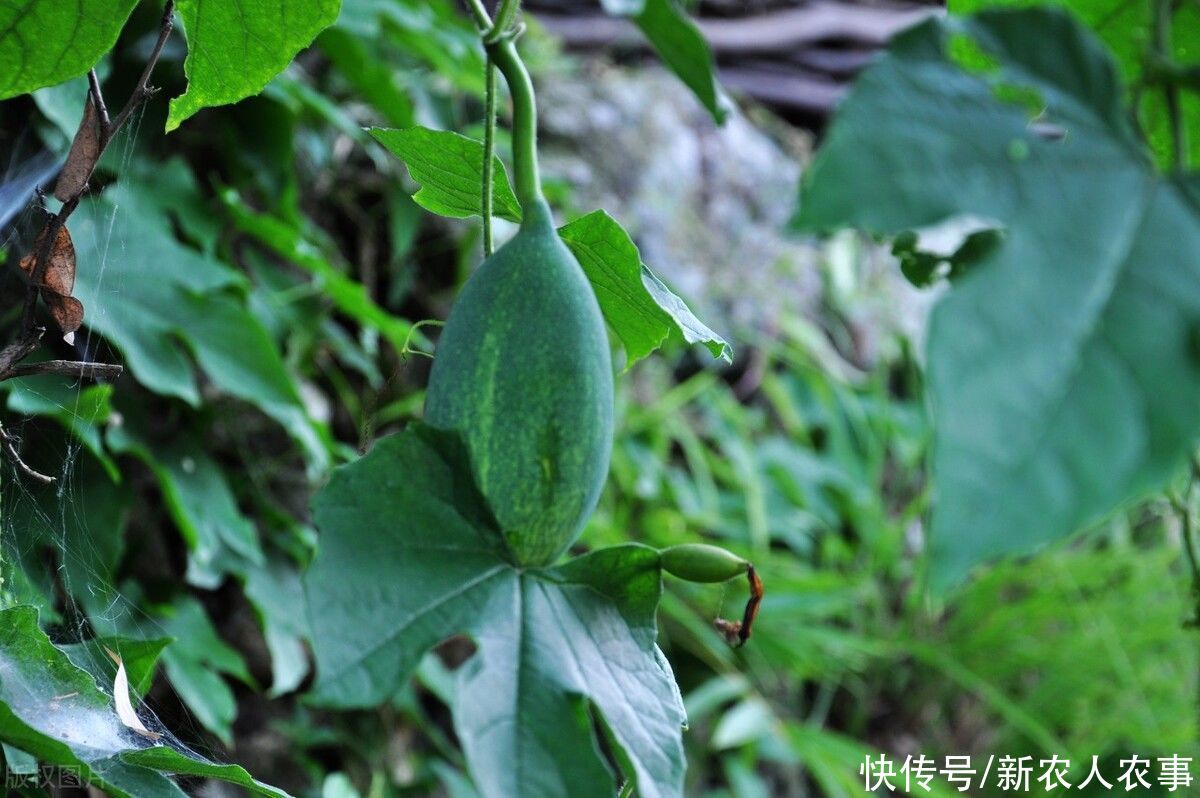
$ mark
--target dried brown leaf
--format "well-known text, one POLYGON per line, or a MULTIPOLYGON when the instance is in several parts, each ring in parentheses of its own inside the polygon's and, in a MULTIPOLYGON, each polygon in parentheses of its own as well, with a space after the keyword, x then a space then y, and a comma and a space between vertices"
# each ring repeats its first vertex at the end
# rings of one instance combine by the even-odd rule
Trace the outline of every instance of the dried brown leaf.
POLYGON ((101 153, 100 122, 90 92, 85 103, 83 117, 74 138, 66 161, 54 189, 54 197, 60 201, 65 202, 84 191, 101 153))
POLYGON ((53 294, 44 291, 43 296, 51 314, 65 335, 69 335, 75 332, 82 325, 84 317, 84 307, 80 301, 72 297, 53 294))
MULTIPOLYGON (((75 279, 76 257, 72 239, 66 227, 61 226, 50 251, 47 266, 42 276, 41 291, 50 313, 65 335, 70 335, 82 325, 84 314, 83 304, 71 296, 75 279)), ((18 265, 31 278, 37 266, 37 254, 44 244, 48 228, 43 228, 36 240, 33 252, 23 258, 18 265)))
MULTIPOLYGON (((50 252, 50 257, 42 278, 41 286, 51 292, 64 296, 71 296, 75 279, 76 257, 72 239, 66 227, 61 226, 50 252)), ((47 231, 44 227, 37 238, 32 252, 20 261, 20 268, 31 278, 36 268, 38 251, 43 247, 47 231)))

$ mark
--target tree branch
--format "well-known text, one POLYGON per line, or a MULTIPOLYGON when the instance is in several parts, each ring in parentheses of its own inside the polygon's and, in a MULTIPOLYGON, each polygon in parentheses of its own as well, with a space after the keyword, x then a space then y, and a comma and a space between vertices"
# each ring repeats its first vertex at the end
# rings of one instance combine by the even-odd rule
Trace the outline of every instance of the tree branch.
POLYGON ((111 364, 80 361, 52 360, 40 362, 20 364, 13 366, 8 373, 3 375, 3 379, 43 374, 55 374, 74 377, 82 379, 115 379, 123 374, 123 366, 119 364, 111 364))
MULTIPOLYGON (((50 259, 50 255, 59 233, 77 207, 86 188, 86 184, 64 201, 58 213, 50 215, 34 254, 34 268, 28 278, 22 313, 21 332, 18 341, 0 352, 0 380, 14 376, 14 364, 32 352, 40 341, 43 331, 36 327, 37 300, 50 259)), ((88 71, 89 97, 95 108, 99 122, 99 147, 98 158, 112 139, 133 113, 156 90, 149 86, 149 80, 173 28, 174 0, 166 0, 158 38, 137 85, 125 105, 115 118, 110 120, 95 70, 88 71)))

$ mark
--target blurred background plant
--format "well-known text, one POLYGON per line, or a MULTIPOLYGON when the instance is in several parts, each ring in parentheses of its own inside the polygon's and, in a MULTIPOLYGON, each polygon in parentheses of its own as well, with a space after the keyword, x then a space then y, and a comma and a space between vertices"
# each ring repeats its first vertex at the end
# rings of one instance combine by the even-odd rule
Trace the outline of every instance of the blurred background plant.
MULTIPOLYGON (((849 233, 818 244, 781 233, 823 109, 774 104, 798 129, 749 99, 718 129, 700 103, 634 53, 566 52, 532 15, 524 47, 544 94, 549 194, 566 216, 602 204, 627 221, 647 260, 736 348, 729 367, 675 341, 618 379, 618 434, 609 486, 582 544, 718 542, 755 562, 770 591, 751 645, 732 652, 710 622, 741 607, 743 586, 667 585, 660 639, 681 684, 690 716, 688 795, 864 795, 860 766, 867 755, 1013 754, 1074 759, 1197 754, 1197 649, 1187 571, 1180 553, 1181 508, 1164 499, 1141 505, 1071 543, 986 570, 942 600, 925 597, 922 559, 929 427, 919 355, 926 309, 937 291, 911 289, 885 249, 849 233)), ((257 99, 203 112, 164 138, 165 102, 149 102, 106 155, 73 230, 89 331, 60 354, 127 364, 124 378, 90 387, 44 377, 5 381, 4 428, 19 435, 23 459, 59 481, 44 487, 6 463, 3 487, 4 603, 33 602, 61 643, 91 636, 169 640, 146 702, 187 743, 301 796, 473 795, 449 724, 455 644, 425 658, 419 680, 375 712, 330 713, 307 707, 302 696, 311 678, 299 575, 317 545, 307 503, 326 471, 419 415, 431 344, 411 323, 442 318, 479 254, 478 224, 431 217, 413 202, 407 172, 363 132, 364 125, 423 126, 470 132, 481 127, 483 58, 474 26, 447 0, 346 0, 340 19, 257 99)), ((28 250, 40 221, 31 188, 47 182, 77 128, 87 83, 79 80, 0 104, 0 149, 11 153, 0 195, 4 253, 12 263, 28 250)), ((159 9, 143 2, 100 71, 106 88, 120 93, 135 82, 157 28, 159 9)), ((810 52, 868 52, 897 27, 886 8, 870 27, 835 27, 810 52)), ((171 43, 155 80, 169 97, 182 90, 182 48, 171 43)), ((0 282, 1 307, 19 308, 24 285, 11 267, 0 282)), ((545 25, 571 39, 565 5, 545 25)), ((729 14, 728 3, 701 7, 711 18, 729 14)), ((8 769, 21 766, 20 752, 5 748, 8 769)), ((908 21, 926 12, 915 6, 896 10, 908 21)))

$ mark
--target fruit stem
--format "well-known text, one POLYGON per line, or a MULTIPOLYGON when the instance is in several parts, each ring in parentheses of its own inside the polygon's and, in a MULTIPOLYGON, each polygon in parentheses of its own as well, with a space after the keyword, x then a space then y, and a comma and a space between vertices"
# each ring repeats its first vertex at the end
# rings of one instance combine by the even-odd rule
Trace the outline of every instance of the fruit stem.
POLYGON ((536 104, 533 85, 529 73, 518 55, 513 37, 506 36, 488 46, 489 53, 508 85, 513 107, 512 140, 515 194, 527 218, 533 215, 537 206, 544 206, 545 201, 541 190, 537 152, 537 123, 536 104))

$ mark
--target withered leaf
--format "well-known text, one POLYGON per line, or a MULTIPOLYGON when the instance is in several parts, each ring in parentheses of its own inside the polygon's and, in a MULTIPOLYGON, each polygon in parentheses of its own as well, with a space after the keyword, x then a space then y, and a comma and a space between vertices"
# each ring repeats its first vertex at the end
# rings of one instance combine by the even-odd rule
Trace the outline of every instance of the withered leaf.
MULTIPOLYGON (((72 239, 66 227, 62 225, 56 235, 41 282, 41 293, 52 315, 65 335, 72 333, 81 326, 84 315, 83 305, 71 296, 75 280, 76 257, 72 239)), ((48 228, 43 228, 35 241, 33 252, 21 259, 19 266, 31 279, 37 267, 37 254, 44 244, 48 228)))
POLYGON ((89 92, 84 108, 83 118, 73 140, 68 156, 54 189, 54 197, 60 201, 65 202, 83 191, 101 154, 100 125, 99 118, 89 92))
POLYGON ((81 302, 73 297, 55 295, 44 291, 43 295, 52 316, 55 320, 69 343, 73 343, 73 334, 82 324, 84 317, 84 307, 81 302))

